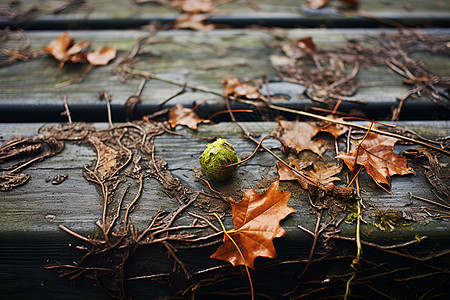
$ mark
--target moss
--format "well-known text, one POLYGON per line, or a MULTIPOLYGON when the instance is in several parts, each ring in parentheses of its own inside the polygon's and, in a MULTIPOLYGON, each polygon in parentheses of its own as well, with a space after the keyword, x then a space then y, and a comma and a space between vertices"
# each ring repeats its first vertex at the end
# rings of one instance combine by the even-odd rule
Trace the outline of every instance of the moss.
POLYGON ((201 170, 202 174, 210 180, 217 181, 222 181, 226 179, 232 175, 237 168, 237 166, 227 167, 226 166, 240 161, 236 154, 236 152, 233 148, 231 144, 228 143, 226 139, 219 138, 215 142, 208 144, 202 155, 200 156, 201 170))

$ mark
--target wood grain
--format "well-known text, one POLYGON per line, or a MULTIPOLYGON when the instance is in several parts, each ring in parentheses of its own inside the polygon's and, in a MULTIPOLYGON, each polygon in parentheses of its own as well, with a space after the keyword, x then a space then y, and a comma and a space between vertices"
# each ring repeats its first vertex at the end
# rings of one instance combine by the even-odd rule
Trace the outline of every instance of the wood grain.
MULTIPOLYGON (((91 162, 95 157, 94 151, 88 147, 67 143, 64 152, 24 171, 33 178, 25 185, 8 192, 1 192, 0 250, 2 277, 0 288, 2 294, 15 297, 29 296, 30 292, 39 289, 41 294, 50 296, 67 294, 74 298, 102 298, 102 293, 82 281, 78 283, 80 287, 69 286, 68 281, 57 278, 56 273, 42 268, 56 260, 67 261, 80 254, 75 248, 80 242, 57 228, 61 224, 83 235, 92 235, 99 230, 94 224, 101 216, 101 191, 84 179, 81 174, 83 165, 91 162), (68 177, 61 185, 53 185, 44 179, 60 173, 67 173, 68 177)), ((418 217, 426 215, 419 208, 433 206, 414 199, 412 206, 406 206, 409 202, 408 193, 435 200, 428 184, 421 174, 415 176, 393 176, 391 196, 377 188, 366 175, 362 175, 361 184, 366 211, 363 219, 373 222, 374 207, 381 211, 389 208, 410 211, 418 217)), ((286 236, 275 243, 281 261, 294 259, 299 256, 306 257, 310 246, 310 236, 297 228, 299 224, 312 230, 316 220, 305 194, 296 183, 283 183, 279 188, 293 192, 288 204, 298 211, 281 223, 287 232, 286 236)), ((165 134, 156 138, 156 154, 166 159, 170 171, 179 178, 184 185, 193 190, 199 190, 207 188, 196 180, 192 168, 200 169, 198 158, 207 143, 203 140, 165 134)), ((382 231, 370 224, 362 226, 363 240, 387 245, 413 240, 415 236, 427 235, 429 239, 421 244, 421 251, 436 252, 447 247, 450 239, 448 222, 428 218, 404 227, 398 227, 393 232, 382 231)), ((269 153, 260 152, 251 160, 240 167, 230 180, 223 184, 213 185, 217 190, 237 198, 232 190, 244 190, 252 188, 260 192, 276 179, 275 160, 269 153)), ((162 192, 158 182, 147 178, 142 196, 133 213, 131 221, 138 228, 145 227, 159 208, 173 212, 179 205, 162 192)), ((214 125, 200 125, 197 135, 211 137, 218 136, 228 139, 240 156, 251 154, 255 145, 240 137, 240 129, 233 123, 222 123, 214 125)), ((153 272, 170 272, 172 261, 165 259, 165 250, 157 247, 150 247, 136 256, 143 261, 135 272, 141 275, 153 272)), ((398 122, 398 126, 415 130, 430 138, 449 136, 450 122, 398 122)), ((216 261, 205 259, 213 252, 214 246, 203 249, 183 251, 180 255, 184 261, 197 270, 222 264, 216 261)), ((32 137, 43 124, 0 124, 1 140, 20 134, 32 137)), ((141 281, 132 288, 135 293, 146 292, 152 286, 154 295, 166 295, 171 293, 165 285, 160 285, 153 282, 141 281)), ((251 122, 243 124, 250 130, 261 135, 268 134, 276 127, 276 123, 251 122)), ((344 224, 340 226, 343 236, 353 237, 355 224, 344 224)), ((269 140, 264 144, 282 156, 280 146, 277 141, 269 140)), ((208 208, 193 207, 191 211, 203 215, 207 214, 208 208)), ((186 281, 179 278, 174 281, 181 287, 186 285, 186 281)), ((226 217, 226 226, 231 228, 231 217, 226 217)), ((178 128, 178 132, 190 134, 190 130, 178 128)), ((105 128, 108 124, 96 124, 97 128, 105 128)), ((449 162, 447 157, 442 162, 449 162)))
MULTIPOLYGON (((277 81, 277 75, 270 63, 270 56, 279 53, 270 46, 276 39, 266 32, 251 30, 220 30, 208 32, 174 31, 161 31, 152 38, 157 42, 144 48, 158 54, 134 65, 136 69, 156 74, 161 77, 203 88, 219 93, 223 93, 222 80, 231 77, 257 79, 266 76, 271 81, 270 88, 273 97, 278 96, 277 105, 298 109, 317 104, 303 96, 304 86, 277 81)), ((86 66, 67 64, 57 76, 57 62, 47 55, 31 61, 17 63, 0 69, 0 119, 5 122, 56 121, 65 121, 59 114, 63 109, 63 97, 67 94, 74 121, 106 121, 106 111, 104 102, 98 100, 99 92, 106 91, 111 94, 113 115, 115 121, 124 120, 123 105, 127 98, 135 93, 140 83, 140 79, 132 79, 122 83, 113 72, 115 64, 93 68, 84 80, 59 89, 54 86, 84 72, 86 66)), ((342 104, 341 109, 345 111, 355 108, 365 112, 368 118, 387 119, 391 112, 391 107, 399 104, 396 99, 405 95, 409 87, 403 84, 401 77, 391 72, 385 67, 362 67, 359 76, 359 81, 364 84, 353 98, 366 101, 366 104, 342 104)), ((326 49, 344 45, 347 38, 359 39, 395 31, 389 30, 357 29, 317 29, 301 30, 289 30, 287 38, 294 40, 311 35, 318 47, 326 49)), ((119 57, 124 53, 130 51, 136 41, 147 35, 142 31, 78 31, 70 33, 74 39, 92 41, 94 49, 101 46, 113 46, 119 49, 119 57)), ((137 105, 137 116, 150 113, 153 108, 167 98, 179 91, 179 86, 156 80, 149 80, 142 94, 142 103, 137 105)), ((168 103, 169 106, 179 103, 191 107, 196 103, 208 99, 207 103, 201 106, 199 111, 207 117, 211 113, 225 109, 224 100, 219 96, 188 88, 184 94, 178 96, 168 103)), ((401 117, 409 119, 426 119, 445 118, 449 114, 431 101, 420 98, 406 101, 401 117)), ((450 62, 447 57, 420 52, 415 55, 424 62, 433 72, 442 76, 449 76, 450 62)), ((61 33, 56 31, 37 32, 28 33, 29 42, 33 49, 41 49, 61 33)), ((449 34, 447 29, 425 31, 423 32, 445 35, 449 34)), ((14 42, 8 42, 4 48, 14 47, 14 42)), ((266 93, 266 87, 261 92, 266 93)), ((260 118, 255 114, 255 119, 260 118)))
MULTIPOLYGON (((75 6, 53 15, 42 14, 30 21, 19 17, 12 20, 5 17, 0 20, 0 26, 15 26, 20 25, 32 29, 97 28, 126 28, 135 27, 146 24, 153 20, 172 22, 178 17, 180 11, 154 3, 148 3, 141 5, 134 5, 133 1, 109 0, 87 0, 84 5, 75 6)), ((379 26, 380 23, 369 18, 364 18, 353 12, 340 13, 333 8, 323 11, 309 10, 302 7, 302 1, 292 0, 277 1, 271 0, 260 0, 258 1, 229 1, 219 6, 209 21, 213 23, 236 27, 254 24, 261 24, 275 26, 287 26, 292 27, 299 26, 356 27, 379 26), (247 5, 251 2, 255 5, 247 5)), ((360 0, 359 11, 377 18, 383 18, 400 22, 407 26, 447 26, 450 15, 450 5, 445 1, 434 0, 430 1, 411 0, 406 3, 395 1, 380 1, 360 0)), ((26 11, 36 4, 46 7, 51 6, 56 1, 40 1, 34 0, 21 3, 15 7, 17 11, 22 12, 26 11)), ((9 0, 1 0, 0 7, 7 8, 9 0)))

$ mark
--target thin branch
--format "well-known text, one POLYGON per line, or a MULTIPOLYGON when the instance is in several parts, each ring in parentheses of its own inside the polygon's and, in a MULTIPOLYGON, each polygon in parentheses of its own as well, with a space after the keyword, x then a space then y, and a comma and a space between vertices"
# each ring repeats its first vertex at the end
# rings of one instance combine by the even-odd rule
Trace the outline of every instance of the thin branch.
MULTIPOLYGON (((344 121, 336 120, 325 117, 307 112, 279 106, 272 104, 268 104, 268 107, 275 110, 282 111, 316 119, 336 124, 358 128, 364 130, 368 130, 369 128, 365 126, 344 121)), ((119 66, 116 71, 119 72, 125 72, 147 78, 151 78, 176 85, 183 86, 185 83, 158 76, 158 75, 148 72, 136 70, 125 66, 119 66)), ((396 134, 376 129, 371 129, 372 132, 406 141, 426 147, 444 154, 450 157, 450 152, 446 150, 435 147, 424 142, 396 134)), ((223 94, 210 89, 198 87, 190 84, 186 84, 186 87, 207 93, 213 94, 225 98, 223 94)), ((229 96, 230 99, 233 100, 250 105, 254 105, 254 102, 244 99, 229 96)))

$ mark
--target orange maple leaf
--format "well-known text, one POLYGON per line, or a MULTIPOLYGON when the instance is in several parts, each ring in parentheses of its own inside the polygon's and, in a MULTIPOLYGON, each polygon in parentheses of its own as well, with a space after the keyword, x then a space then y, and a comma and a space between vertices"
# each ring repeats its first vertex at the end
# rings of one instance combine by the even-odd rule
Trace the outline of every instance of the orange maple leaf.
MULTIPOLYGON (((398 175, 415 174, 414 170, 407 167, 407 161, 406 157, 402 157, 397 155, 393 152, 394 144, 399 140, 393 137, 383 136, 369 131, 364 140, 353 148, 349 154, 341 153, 335 158, 341 158, 345 163, 354 176, 363 165, 365 167, 366 171, 378 185, 383 184, 390 188, 389 178, 390 179, 392 175, 398 175)), ((375 125, 372 126, 376 129, 375 125)))
POLYGON ((231 240, 225 235, 224 242, 211 257, 212 258, 229 261, 233 266, 240 265, 246 265, 254 270, 254 259, 259 256, 274 258, 277 256, 273 243, 273 238, 278 238, 286 234, 285 230, 280 226, 279 222, 295 210, 287 205, 291 192, 279 192, 278 187, 279 181, 275 181, 264 194, 259 194, 253 190, 247 190, 241 202, 237 203, 231 203, 235 229, 226 232, 235 242, 241 251, 242 255, 231 240))

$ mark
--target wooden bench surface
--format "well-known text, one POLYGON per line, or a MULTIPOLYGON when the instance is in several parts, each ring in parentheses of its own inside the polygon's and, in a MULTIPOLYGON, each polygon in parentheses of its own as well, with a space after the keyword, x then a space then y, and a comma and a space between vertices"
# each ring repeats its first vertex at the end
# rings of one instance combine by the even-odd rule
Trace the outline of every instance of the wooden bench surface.
MULTIPOLYGON (((261 0, 257 1, 228 1, 218 6, 208 21, 220 25, 239 27, 256 24, 263 25, 292 27, 317 26, 340 27, 356 27, 379 26, 380 23, 371 18, 380 18, 399 22, 406 26, 447 26, 450 19, 450 4, 446 1, 435 0, 429 1, 411 0, 407 2, 391 1, 381 1, 359 0, 360 6, 358 12, 340 12, 332 7, 321 10, 308 9, 302 6, 303 1, 293 0, 276 1, 272 0, 261 0), (367 18, 360 16, 360 12, 370 16, 367 18)), ((114 0, 110 1, 96 1, 92 0, 84 1, 84 5, 74 5, 56 14, 49 15, 45 13, 58 1, 35 1, 20 2, 11 10, 7 10, 4 17, 0 19, 0 27, 21 25, 31 29, 92 28, 124 28, 135 27, 146 24, 153 20, 171 22, 179 16, 180 11, 155 3, 145 3, 138 6, 131 1, 114 0), (26 12, 34 6, 41 9, 33 20, 26 20, 20 13, 26 12), (14 19, 6 18, 11 14, 20 15, 14 19)), ((1 0, 0 7, 7 8, 11 1, 1 0)))
MULTIPOLYGON (((84 165, 91 164, 97 157, 90 147, 66 142, 66 148, 62 153, 23 170, 32 177, 27 184, 1 194, 2 199, 0 237, 0 247, 2 278, 0 288, 5 295, 29 297, 38 287, 41 294, 50 297, 62 295, 63 291, 72 297, 102 298, 100 291, 92 288, 89 282, 79 281, 75 287, 66 280, 57 278, 55 271, 43 269, 44 265, 52 265, 55 261, 68 262, 81 254, 74 247, 83 243, 61 230, 57 225, 63 225, 81 235, 90 236, 99 229, 94 223, 100 218, 102 209, 101 192, 98 187, 84 179, 82 175, 84 165), (65 174, 69 177, 59 185, 53 185, 47 180, 58 174, 65 174)), ((431 204, 416 200, 411 203, 408 193, 429 199, 436 200, 427 180, 418 172, 416 176, 393 176, 392 181, 391 195, 376 187, 368 176, 363 174, 361 178, 361 187, 366 208, 363 218, 370 223, 362 225, 362 237, 364 241, 386 245, 408 242, 419 236, 429 237, 420 243, 420 253, 425 257, 448 249, 449 225, 448 221, 431 219, 422 208, 437 208, 431 204), (378 222, 373 218, 377 210, 382 211, 389 209, 408 211, 421 220, 404 226, 398 226, 392 232, 380 230, 373 225, 378 222)), ((275 262, 295 260, 299 257, 306 257, 311 246, 311 237, 296 226, 300 225, 312 230, 316 221, 316 215, 312 213, 306 193, 295 183, 288 184, 282 183, 279 189, 293 192, 288 204, 298 211, 281 222, 288 235, 276 241, 278 258, 275 262)), ((196 138, 163 134, 155 139, 156 154, 166 161, 171 172, 180 179, 183 185, 194 191, 209 189, 196 179, 194 169, 200 169, 198 158, 207 142, 196 138)), ((153 295, 169 295, 180 289, 186 289, 190 284, 171 271, 172 263, 162 249, 150 246, 139 253, 141 267, 131 264, 130 268, 141 275, 151 275, 161 272, 170 274, 175 285, 171 291, 167 286, 144 280, 137 284, 128 285, 129 294, 144 298, 151 285, 153 295)), ((213 186, 220 192, 235 197, 234 191, 252 189, 260 191, 268 186, 277 177, 274 158, 266 152, 260 152, 251 160, 240 167, 230 180, 213 186)), ((147 226, 159 208, 172 213, 179 207, 178 202, 161 192, 161 185, 155 179, 145 179, 142 196, 131 216, 132 224, 141 230, 147 226)), ((226 122, 214 125, 200 125, 197 135, 209 137, 224 137, 233 145, 240 156, 251 154, 255 145, 242 137, 240 129, 234 124, 226 122)), ((218 246, 212 246, 179 254, 194 272, 225 264, 208 258, 218 246)), ((414 130, 428 138, 448 137, 450 126, 448 121, 433 122, 396 122, 399 127, 414 130)), ((25 137, 34 136, 42 124, 0 124, 1 140, 21 134, 25 137)), ((259 291, 271 294, 289 291, 275 288, 264 289, 265 265, 269 261, 256 259, 263 269, 254 273, 259 291)), ((278 124, 273 122, 250 122, 244 124, 248 129, 263 136, 273 131, 278 124)), ((342 236, 354 237, 355 224, 342 223, 339 228, 342 236)), ((188 210, 202 216, 209 216, 208 208, 192 205, 188 210)), ((278 141, 268 140, 265 144, 283 158, 278 141)), ((407 260, 412 275, 421 270, 413 261, 407 260)), ((354 242, 341 247, 342 255, 348 251, 353 254, 354 242)), ((232 228, 231 217, 227 216, 224 221, 227 227, 232 228)), ((183 134, 192 132, 180 127, 176 131, 183 134)), ((370 257, 370 247, 364 247, 366 258, 370 257)), ((133 185, 130 190, 131 195, 135 193, 137 186, 133 185)), ((182 223, 190 220, 187 215, 180 219, 182 223)), ((107 128, 107 124, 96 124, 97 128, 107 128)), ((406 146, 396 146, 396 153, 406 146)), ((448 163, 448 157, 444 157, 441 164, 448 163)), ((324 280, 323 272, 316 278, 324 280)), ((245 280, 236 286, 246 286, 245 280)), ((342 268, 348 267, 348 260, 342 268)), ((378 253, 378 258, 386 259, 378 253)))
MULTIPOLYGON (((162 107, 171 107, 178 103, 191 107, 208 98, 197 110, 203 118, 225 109, 222 80, 231 77, 254 80, 267 77, 272 104, 296 110, 305 110, 313 106, 332 107, 336 102, 322 105, 305 97, 305 86, 281 80, 271 64, 281 53, 279 38, 263 29, 244 26, 259 25, 284 27, 285 42, 311 37, 319 49, 333 49, 344 46, 349 39, 366 40, 368 45, 378 38, 399 32, 385 27, 411 26, 416 33, 439 37, 450 37, 450 2, 441 0, 379 1, 360 0, 358 11, 339 11, 331 7, 319 10, 306 9, 299 0, 224 1, 209 17, 207 23, 216 25, 216 30, 198 32, 186 30, 161 30, 152 35, 144 26, 155 20, 164 25, 173 24, 182 12, 157 3, 136 4, 132 1, 112 0, 87 0, 53 13, 60 1, 18 1, 0 0, 0 28, 24 28, 30 49, 38 51, 67 29, 75 41, 88 40, 93 47, 112 46, 118 49, 118 57, 106 66, 94 66, 84 79, 61 88, 57 85, 82 73, 88 65, 66 64, 58 74, 58 62, 46 55, 0 68, 0 144, 14 136, 34 137, 42 127, 54 122, 65 122, 63 99, 67 97, 73 120, 94 122, 97 129, 108 129, 105 101, 98 100, 101 91, 111 94, 112 121, 119 126, 134 126, 122 123, 125 119, 124 102, 137 91, 141 78, 133 78, 123 82, 117 73, 118 62, 144 37, 150 37, 151 42, 143 47, 151 53, 133 65, 135 73, 153 74, 162 78, 148 80, 135 111, 135 120, 152 112, 161 102, 178 92, 184 82, 188 88, 162 107)), ((96 276, 106 270, 84 270, 72 282, 48 267, 76 263, 91 245, 85 240, 102 238, 102 232, 96 222, 102 219, 102 190, 83 176, 84 168, 96 160, 98 154, 87 144, 66 141, 62 152, 21 171, 31 176, 27 183, 10 191, 0 191, 0 297, 7 299, 110 299, 86 274, 96 276), (62 183, 54 185, 51 181, 57 175, 68 175, 62 183)), ((439 202, 426 178, 418 171, 419 166, 411 161, 407 164, 416 170, 416 175, 392 176, 390 195, 379 188, 364 171, 359 175, 364 207, 361 227, 362 261, 350 286, 352 297, 408 299, 448 297, 450 228, 446 209, 410 196, 415 196, 439 202), (385 230, 378 228, 380 213, 396 212, 417 219, 385 230)), ((288 234, 274 241, 278 259, 256 258, 256 271, 251 271, 257 298, 281 299, 296 298, 344 297, 346 286, 354 271, 351 265, 356 253, 355 222, 345 222, 351 212, 340 212, 339 237, 326 242, 322 234, 308 264, 313 238, 306 230, 314 231, 317 219, 306 193, 296 181, 280 182, 280 190, 292 192, 288 205, 297 210, 280 223, 288 234)), ((101 266, 120 261, 131 248, 133 252, 123 276, 126 295, 135 299, 162 298, 250 298, 249 284, 243 267, 234 268, 227 262, 209 258, 224 238, 219 232, 207 244, 197 243, 187 245, 173 241, 173 248, 163 243, 133 248, 131 237, 104 256, 98 255, 101 266)), ((347 113, 356 108, 369 119, 386 120, 411 87, 385 65, 362 65, 358 73, 359 91, 351 97, 366 104, 344 101, 338 109, 347 113)), ((168 171, 190 191, 212 193, 196 176, 200 168, 199 157, 208 141, 190 136, 161 133, 155 139, 155 154, 167 162, 168 171)), ((397 127, 415 131, 429 140, 448 137, 450 129, 449 111, 423 96, 405 101, 397 127)), ((243 191, 251 189, 261 192, 277 179, 276 158, 261 150, 226 182, 213 184, 214 189, 236 200, 241 199, 243 191)), ((130 235, 142 233, 160 210, 168 211, 167 220, 182 206, 163 186, 163 182, 150 176, 143 179, 142 194, 130 215, 130 235)), ((219 227, 211 212, 220 212, 227 230, 233 228, 230 206, 219 199, 206 201, 200 196, 179 215, 174 226, 205 224, 200 217, 207 217, 219 227)), ((198 132, 177 126, 176 133, 227 138, 241 157, 250 155, 255 147, 234 123, 222 122, 211 125, 199 125, 198 132)), ((276 122, 263 122, 253 105, 231 101, 232 108, 254 109, 255 113, 242 114, 245 128, 263 137, 278 127, 276 122)), ((422 62, 437 76, 449 76, 450 62, 447 53, 434 54, 418 49, 411 56, 422 62)), ((135 178, 123 176, 116 197, 129 185, 124 201, 131 201, 139 186, 135 178)), ((2 58, 21 41, 9 39, 0 43, 2 58)), ((278 141, 269 138, 264 145, 285 159, 278 141)), ((443 172, 448 175, 449 157, 444 155, 438 159, 443 172)), ((401 144, 394 147, 397 154, 410 145, 401 144)), ((0 161, 2 174, 11 162, 0 161)), ((264 84, 259 92, 267 96, 267 88, 264 84)), ((94 258, 82 266, 98 263, 94 258)), ((325 157, 334 157, 335 153, 329 150, 325 157)), ((209 228, 196 234, 215 232, 209 228)), ((340 140, 339 147, 343 150, 345 141, 340 140)), ((322 225, 330 219, 324 214, 322 225)), ((124 298, 116 289, 112 293, 124 298)), ((296 114, 285 114, 293 120, 296 114)))
MULTIPOLYGON (((276 101, 278 105, 296 109, 317 104, 304 96, 304 85, 281 82, 271 64, 271 56, 282 54, 273 44, 277 41, 273 35, 257 30, 225 30, 201 32, 181 31, 162 31, 153 36, 154 42, 144 48, 157 54, 140 61, 133 66, 138 71, 149 72, 165 78, 223 94, 222 80, 231 77, 259 79, 267 75, 272 96, 283 96, 276 101)), ((113 73, 116 63, 94 67, 83 80, 61 88, 55 88, 56 84, 69 80, 83 72, 86 67, 67 63, 57 76, 58 64, 52 57, 45 55, 28 62, 19 62, 0 69, 0 88, 2 95, 0 102, 0 119, 12 122, 64 120, 58 116, 63 107, 63 97, 68 94, 68 100, 75 120, 106 121, 104 105, 98 98, 99 92, 106 91, 112 96, 112 108, 115 120, 124 120, 123 104, 138 88, 141 79, 131 79, 125 82, 119 81, 118 75, 113 73)), ((356 94, 349 98, 363 100, 365 104, 344 102, 341 106, 342 112, 355 108, 361 110, 369 117, 387 119, 392 107, 398 105, 398 98, 404 96, 411 87, 402 82, 403 78, 384 66, 362 66, 357 78, 361 84, 356 94)), ((358 39, 396 33, 392 30, 356 29, 301 29, 288 31, 288 39, 293 40, 311 36, 319 48, 328 49, 344 45, 349 38, 358 39)), ((78 31, 69 33, 76 41, 87 40, 93 43, 92 47, 113 46, 118 48, 120 57, 131 50, 138 39, 147 35, 141 31, 78 31)), ((157 80, 149 80, 141 95, 142 103, 137 106, 138 116, 149 112, 157 105, 180 90, 179 86, 157 80)), ((447 112, 431 101, 420 98, 406 101, 401 118, 413 119, 446 118, 447 112)), ((209 99, 201 108, 209 109, 210 113, 226 109, 222 97, 188 88, 184 94, 178 96, 169 102, 169 106, 180 103, 191 107, 202 100, 209 99)), ((414 58, 421 60, 437 75, 449 76, 450 62, 447 56, 418 51, 414 58)), ((29 44, 35 49, 41 49, 62 32, 52 31, 28 32, 29 44)), ((450 34, 447 29, 425 30, 422 32, 443 36, 450 34)), ((8 42, 4 48, 14 47, 14 42, 8 42)), ((266 94, 266 88, 262 86, 261 93, 266 94)))

